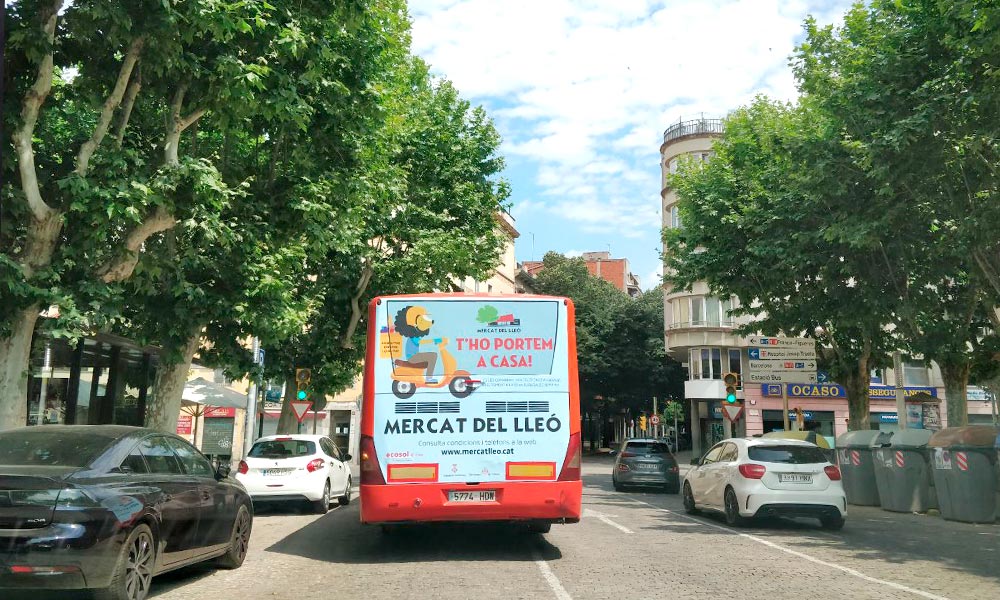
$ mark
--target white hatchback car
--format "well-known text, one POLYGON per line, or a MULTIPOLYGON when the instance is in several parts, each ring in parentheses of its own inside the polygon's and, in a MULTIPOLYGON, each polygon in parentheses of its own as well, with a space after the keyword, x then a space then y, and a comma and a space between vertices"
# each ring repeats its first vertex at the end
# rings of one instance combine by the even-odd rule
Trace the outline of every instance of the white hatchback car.
POLYGON ((728 524, 736 526, 745 525, 750 518, 772 516, 810 517, 819 519, 825 529, 838 530, 843 527, 847 513, 846 500, 839 468, 829 462, 822 450, 809 442, 785 439, 749 438, 732 438, 718 443, 708 451, 697 466, 690 469, 685 478, 682 492, 685 509, 690 513, 705 509, 723 513, 728 524))
POLYGON ((337 497, 341 505, 349 504, 351 498, 352 481, 349 463, 350 455, 341 453, 333 441, 323 435, 272 435, 261 438, 254 443, 246 459, 240 462, 236 477, 244 486, 255 503, 265 502, 308 501, 312 503, 315 512, 322 514, 327 512, 333 495, 337 497))

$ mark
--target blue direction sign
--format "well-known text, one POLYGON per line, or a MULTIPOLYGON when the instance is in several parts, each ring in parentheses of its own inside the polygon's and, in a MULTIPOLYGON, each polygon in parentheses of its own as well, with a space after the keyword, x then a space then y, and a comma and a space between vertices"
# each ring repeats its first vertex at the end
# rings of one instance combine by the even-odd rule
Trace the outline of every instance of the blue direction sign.
POLYGON ((760 360, 760 348, 749 348, 748 351, 749 358, 752 360, 760 360))
POLYGON ((830 376, 828 372, 820 370, 821 371, 817 371, 817 382, 821 384, 830 382, 830 376))

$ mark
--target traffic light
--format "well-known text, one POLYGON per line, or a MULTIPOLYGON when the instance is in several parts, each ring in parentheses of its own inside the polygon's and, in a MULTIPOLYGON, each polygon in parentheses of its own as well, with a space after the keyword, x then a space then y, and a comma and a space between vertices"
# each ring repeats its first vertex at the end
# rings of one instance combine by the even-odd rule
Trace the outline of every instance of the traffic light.
POLYGON ((730 404, 735 404, 737 401, 737 387, 739 379, 739 375, 736 373, 725 373, 723 379, 726 389, 726 396, 725 401, 730 404))
POLYGON ((644 414, 639 417, 639 426, 640 430, 645 430, 647 425, 647 418, 644 414))
POLYGON ((297 390, 296 399, 300 401, 308 400, 311 393, 310 387, 311 377, 311 369, 307 368, 298 368, 295 375, 297 390))

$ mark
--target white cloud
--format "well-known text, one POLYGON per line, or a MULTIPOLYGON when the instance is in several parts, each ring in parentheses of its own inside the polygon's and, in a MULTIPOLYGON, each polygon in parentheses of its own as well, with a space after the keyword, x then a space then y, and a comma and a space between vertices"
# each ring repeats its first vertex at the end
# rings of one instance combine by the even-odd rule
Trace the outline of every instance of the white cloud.
MULTIPOLYGON (((614 232, 633 237, 655 236, 659 228, 659 147, 665 127, 681 118, 722 116, 761 93, 787 100, 797 95, 787 59, 802 35, 802 20, 812 11, 822 23, 831 21, 846 10, 851 0, 557 0, 411 0, 414 51, 428 60, 434 70, 452 80, 465 97, 490 104, 505 140, 502 151, 514 160, 529 164, 540 193, 526 205, 533 211, 540 209, 576 224, 584 232, 614 232)), ((514 195, 523 194, 514 180, 514 195)))

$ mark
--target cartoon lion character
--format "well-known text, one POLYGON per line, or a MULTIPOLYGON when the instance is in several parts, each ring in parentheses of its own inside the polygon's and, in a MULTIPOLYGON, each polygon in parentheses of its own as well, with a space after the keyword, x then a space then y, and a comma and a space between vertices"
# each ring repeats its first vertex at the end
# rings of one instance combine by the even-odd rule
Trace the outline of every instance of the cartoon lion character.
POLYGON ((396 330, 405 340, 403 348, 403 354, 405 361, 396 361, 397 366, 401 366, 419 368, 424 367, 427 384, 436 384, 437 380, 433 376, 438 357, 437 353, 433 351, 421 351, 421 345, 431 345, 435 343, 435 339, 424 339, 429 333, 434 321, 424 308, 420 306, 406 306, 397 313, 394 322, 396 330))

